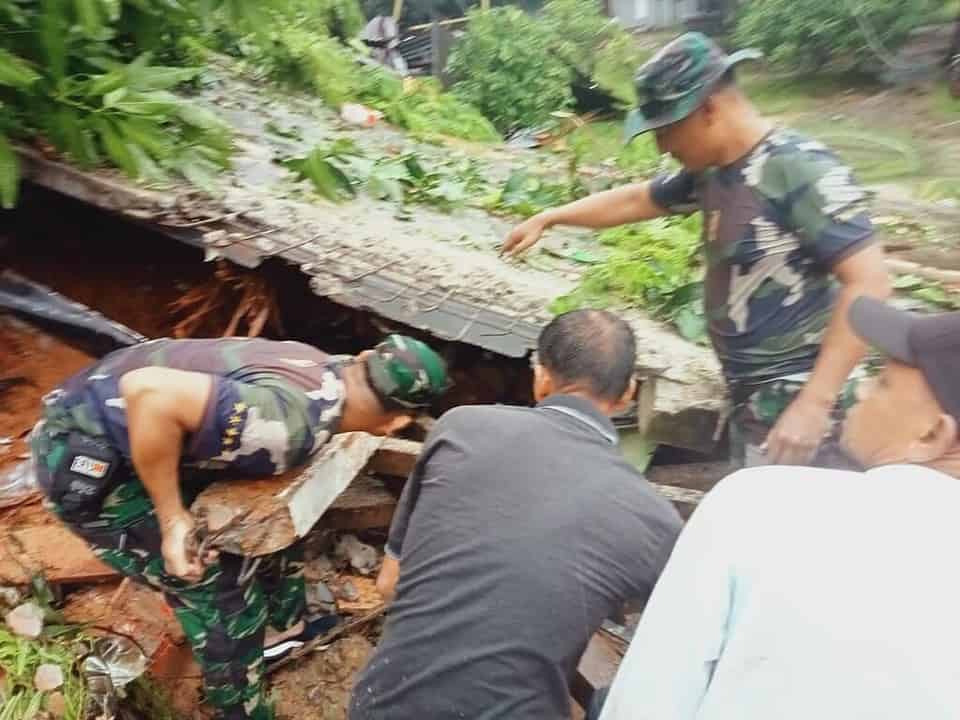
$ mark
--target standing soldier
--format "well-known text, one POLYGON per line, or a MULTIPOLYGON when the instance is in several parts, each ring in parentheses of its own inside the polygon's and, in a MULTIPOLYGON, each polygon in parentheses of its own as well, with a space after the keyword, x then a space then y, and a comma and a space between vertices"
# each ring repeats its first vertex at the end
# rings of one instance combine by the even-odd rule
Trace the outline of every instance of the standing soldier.
POLYGON ((51 510, 109 566, 164 593, 183 627, 203 671, 206 697, 224 720, 265 720, 273 716, 263 694, 264 655, 276 658, 324 631, 326 618, 306 618, 302 555, 298 546, 272 556, 252 558, 221 553, 218 557, 197 558, 194 519, 187 509, 200 491, 219 477, 276 475, 308 461, 337 432, 361 431, 385 436, 410 423, 418 409, 428 406, 448 386, 445 365, 436 353, 418 340, 395 335, 357 357, 334 358, 306 344, 255 339, 159 340, 120 350, 66 381, 44 399, 43 419, 32 439, 39 484, 51 510))
POLYGON ((730 421, 731 455, 735 464, 831 462, 835 443, 823 442, 853 395, 848 379, 866 349, 850 329, 845 312, 853 298, 861 294, 882 298, 890 293, 890 281, 869 218, 866 191, 853 180, 852 173, 824 145, 774 125, 762 117, 734 82, 733 68, 739 61, 759 57, 756 51, 744 50, 729 56, 701 33, 687 33, 669 44, 637 71, 636 83, 641 105, 627 120, 629 138, 653 130, 659 150, 673 156, 683 168, 647 182, 613 189, 536 215, 515 228, 506 239, 504 252, 519 253, 534 245, 547 228, 558 225, 604 228, 676 213, 702 211, 706 271, 704 294, 710 339, 718 355, 734 406, 730 421))

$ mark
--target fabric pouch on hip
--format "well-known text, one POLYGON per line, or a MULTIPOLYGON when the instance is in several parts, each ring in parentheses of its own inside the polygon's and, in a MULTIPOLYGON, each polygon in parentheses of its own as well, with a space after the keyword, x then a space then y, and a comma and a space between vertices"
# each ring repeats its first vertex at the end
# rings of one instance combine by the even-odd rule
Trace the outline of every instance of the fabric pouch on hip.
POLYGON ((105 442, 78 432, 71 432, 67 440, 67 451, 62 462, 52 474, 49 496, 67 515, 78 516, 98 513, 104 499, 113 486, 115 473, 122 461, 120 454, 105 442))

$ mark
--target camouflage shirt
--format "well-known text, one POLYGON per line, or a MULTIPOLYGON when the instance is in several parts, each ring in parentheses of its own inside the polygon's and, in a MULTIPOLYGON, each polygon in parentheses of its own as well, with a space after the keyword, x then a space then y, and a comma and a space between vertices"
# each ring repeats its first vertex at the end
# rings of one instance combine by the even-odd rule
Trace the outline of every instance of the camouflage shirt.
POLYGON ((49 433, 77 431, 106 441, 130 461, 130 448, 125 405, 118 386, 121 376, 134 369, 155 366, 205 373, 215 378, 200 428, 183 442, 182 466, 186 467, 229 470, 242 474, 262 475, 279 473, 304 462, 338 429, 344 398, 344 385, 339 371, 326 354, 306 344, 255 339, 170 340, 165 338, 118 350, 68 380, 44 398, 45 431, 49 433))
POLYGON ((676 213, 704 212, 703 241, 707 269, 704 284, 705 309, 710 337, 729 383, 751 385, 811 370, 833 310, 837 287, 830 268, 872 241, 867 192, 853 179, 852 171, 822 144, 788 130, 774 129, 750 152, 735 163, 696 174, 684 170, 654 178, 651 195, 657 204, 676 213))

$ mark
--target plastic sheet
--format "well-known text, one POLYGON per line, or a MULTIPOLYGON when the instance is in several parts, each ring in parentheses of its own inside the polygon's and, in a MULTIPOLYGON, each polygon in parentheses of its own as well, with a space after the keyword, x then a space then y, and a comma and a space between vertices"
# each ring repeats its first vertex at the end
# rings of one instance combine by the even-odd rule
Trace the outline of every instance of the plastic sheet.
POLYGON ((99 639, 95 642, 91 653, 85 657, 82 663, 82 671, 87 687, 87 717, 102 720, 112 720, 117 717, 120 708, 119 697, 123 687, 143 674, 147 666, 147 659, 143 652, 128 638, 110 636, 99 639))
POLYGON ((0 470, 0 508, 9 507, 19 504, 38 491, 34 462, 31 457, 5 470, 0 470))
POLYGON ((104 341, 116 348, 144 342, 147 338, 119 323, 115 322, 79 303, 74 302, 45 286, 27 279, 10 271, 0 272, 0 309, 8 309, 26 317, 47 321, 77 331, 96 340, 104 341))

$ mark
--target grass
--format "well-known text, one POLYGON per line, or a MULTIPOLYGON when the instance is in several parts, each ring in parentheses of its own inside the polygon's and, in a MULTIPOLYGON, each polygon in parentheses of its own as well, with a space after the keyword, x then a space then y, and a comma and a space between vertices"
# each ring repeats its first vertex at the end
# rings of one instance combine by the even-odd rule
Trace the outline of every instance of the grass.
POLYGON ((774 75, 758 72, 743 72, 738 78, 738 83, 763 114, 778 116, 782 115, 789 116, 811 111, 811 102, 824 101, 851 89, 880 91, 881 87, 876 82, 866 77, 847 74, 824 73, 815 76, 791 75, 774 75))
POLYGON ((43 637, 33 640, 15 636, 4 627, 0 627, 0 681, 0 720, 16 720, 33 717, 48 705, 49 694, 35 690, 33 679, 37 668, 44 663, 58 665, 63 672, 64 684, 60 689, 65 701, 65 720, 81 720, 86 692, 82 679, 73 669, 80 651, 68 640, 43 637))
POLYGON ((862 182, 876 183, 919 176, 928 172, 932 165, 932 150, 923 140, 904 131, 881 130, 846 119, 831 121, 800 119, 791 126, 826 144, 854 169, 862 182))
POLYGON ((960 99, 951 97, 946 84, 940 84, 931 95, 931 102, 934 112, 943 117, 945 122, 950 122, 954 120, 960 119, 960 99))
POLYGON ((622 121, 595 121, 575 129, 569 136, 569 144, 577 155, 581 164, 593 165, 614 162, 621 170, 642 176, 652 176, 663 163, 663 157, 657 149, 652 134, 648 134, 638 137, 628 144, 624 143, 624 131, 622 121))

